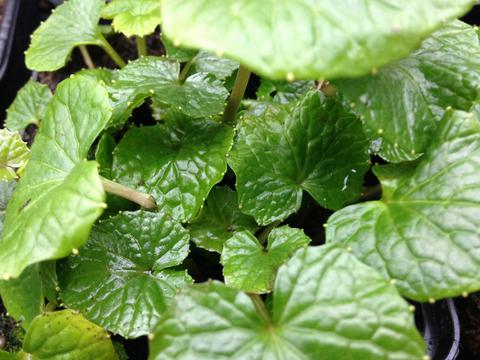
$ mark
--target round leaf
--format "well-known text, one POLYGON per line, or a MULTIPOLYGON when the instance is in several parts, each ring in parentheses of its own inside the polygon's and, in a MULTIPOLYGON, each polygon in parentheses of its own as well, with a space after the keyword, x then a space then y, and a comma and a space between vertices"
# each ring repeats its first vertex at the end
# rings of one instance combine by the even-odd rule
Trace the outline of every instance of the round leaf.
POLYGON ((206 49, 235 59, 259 74, 270 78, 291 80, 295 78, 314 79, 358 76, 367 73, 374 67, 379 67, 404 56, 417 47, 419 42, 446 21, 464 14, 474 4, 475 0, 458 0, 454 2, 447 0, 406 0, 401 3, 393 0, 379 0, 348 2, 333 2, 329 0, 306 0, 286 1, 252 0, 162 0, 162 31, 178 45, 206 49))
POLYGON ((18 133, 10 131, 6 129, 0 129, 0 181, 9 181, 17 178, 16 169, 24 167, 27 164, 30 153, 26 143, 25 144, 18 133))
POLYGON ((308 191, 318 203, 325 207, 336 209, 357 198, 360 194, 363 175, 369 167, 368 143, 362 133, 361 124, 356 117, 345 111, 338 101, 324 98, 317 92, 310 92, 290 113, 279 107, 269 107, 260 117, 248 112, 240 124, 237 138, 229 159, 229 164, 233 169, 237 177, 237 188, 241 210, 255 217, 259 224, 265 225, 276 220, 283 220, 300 208, 303 191, 308 191))
POLYGON ((311 239, 304 234, 302 230, 284 226, 273 230, 269 235, 267 245, 265 249, 254 236, 247 231, 243 231, 236 234, 225 243, 222 253, 221 260, 226 285, 251 293, 263 293, 270 292, 272 289, 277 269, 291 257, 298 248, 307 246, 311 239))
POLYGON ((176 123, 170 123, 149 127, 134 128, 128 131, 114 152, 113 171, 114 177, 121 183, 152 195, 160 206, 165 206, 171 210, 174 216, 184 222, 189 220, 196 216, 212 187, 222 179, 227 168, 226 156, 232 144, 233 132, 231 128, 208 120, 196 120, 182 119, 176 123))
POLYGON ((342 243, 352 248, 354 253, 363 261, 382 272, 385 276, 395 279, 402 295, 420 301, 456 296, 480 289, 480 235, 478 231, 480 224, 480 177, 479 173, 480 155, 480 121, 471 114, 451 110, 442 121, 433 141, 417 164, 399 167, 393 165, 375 168, 383 186, 383 198, 379 201, 368 202, 348 207, 334 214, 328 221, 327 241, 342 243))
POLYGON ((197 285, 184 290, 176 296, 171 310, 161 319, 150 347, 150 359, 247 359, 387 359, 422 360, 425 351, 423 341, 416 329, 408 305, 398 294, 395 288, 373 270, 359 262, 349 253, 335 246, 325 246, 301 250, 285 265, 280 268, 275 283, 271 319, 264 308, 261 316, 250 297, 243 293, 217 282, 197 285))

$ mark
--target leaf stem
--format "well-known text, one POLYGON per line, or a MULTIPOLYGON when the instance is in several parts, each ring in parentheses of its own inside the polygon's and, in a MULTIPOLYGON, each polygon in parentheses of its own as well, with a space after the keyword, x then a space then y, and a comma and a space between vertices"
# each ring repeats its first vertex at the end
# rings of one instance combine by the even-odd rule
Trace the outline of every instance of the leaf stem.
POLYGON ((257 311, 262 318, 265 322, 270 323, 271 321, 271 317, 269 312, 265 305, 264 301, 262 299, 258 294, 253 294, 251 293, 247 295, 249 295, 257 311))
POLYGON ((144 37, 137 36, 136 39, 137 50, 138 52, 139 57, 146 56, 148 55, 147 44, 146 38, 144 37))
POLYGON ((154 210, 158 207, 154 199, 151 195, 140 192, 102 177, 102 184, 105 191, 119 196, 129 200, 138 204, 147 210, 154 210))
POLYGON ((250 78, 251 72, 247 69, 241 65, 238 71, 237 75, 232 92, 225 109, 223 118, 223 122, 227 124, 234 124, 236 114, 242 100, 250 78))
POLYGON ((79 48, 80 51, 83 59, 85 63, 89 69, 94 69, 95 67, 95 66, 90 55, 86 46, 84 45, 80 45, 79 48))
POLYGON ((98 34, 98 38, 100 42, 100 44, 99 44, 102 48, 112 59, 120 68, 126 67, 126 63, 110 44, 108 42, 102 34, 98 34))
POLYGON ((268 225, 262 232, 259 236, 258 239, 260 243, 260 244, 264 245, 267 243, 268 237, 272 230, 276 228, 277 226, 281 224, 281 221, 279 220, 268 225))
POLYGON ((179 75, 178 82, 182 85, 185 81, 192 66, 193 66, 195 58, 193 58, 186 63, 183 68, 179 75))

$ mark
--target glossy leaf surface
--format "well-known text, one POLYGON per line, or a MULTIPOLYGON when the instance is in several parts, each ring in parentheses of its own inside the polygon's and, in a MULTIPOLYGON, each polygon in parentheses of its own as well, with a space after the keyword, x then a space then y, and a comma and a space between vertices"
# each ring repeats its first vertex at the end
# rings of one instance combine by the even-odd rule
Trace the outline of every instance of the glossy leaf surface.
POLYGON ((52 97, 51 92, 48 87, 33 80, 29 80, 18 92, 14 101, 7 110, 7 117, 5 121, 5 127, 12 131, 17 131, 25 129, 28 125, 33 124, 38 125, 45 115, 48 104, 52 97))
POLYGON ((334 214, 328 221, 327 240, 331 242, 339 242, 352 248, 354 253, 363 261, 382 272, 385 276, 395 279, 398 287, 404 296, 420 301, 456 296, 480 289, 480 276, 478 269, 480 262, 480 237, 478 230, 480 223, 480 177, 478 173, 480 161, 480 121, 466 113, 450 111, 442 121, 440 127, 431 144, 417 164, 399 166, 391 165, 376 168, 376 173, 382 182, 383 196, 381 200, 350 206, 334 214))
POLYGON ((351 77, 365 74, 375 67, 379 67, 406 55, 417 47, 420 41, 439 27, 446 21, 462 15, 474 4, 474 0, 458 0, 454 2, 447 0, 409 0, 399 3, 393 0, 378 0, 348 3, 325 0, 306 0, 284 1, 258 0, 162 0, 162 31, 176 43, 188 47, 202 48, 237 60, 260 75, 275 79, 331 79, 343 76, 351 77))
POLYGON ((61 298, 68 307, 80 310, 85 317, 112 332, 120 334, 125 337, 136 337, 150 333, 162 313, 170 303, 175 291, 192 281, 185 271, 172 269, 175 265, 180 265, 188 254, 189 248, 189 237, 187 231, 178 223, 174 221, 164 212, 153 213, 142 211, 122 213, 99 223, 94 227, 91 237, 78 256, 69 257, 61 266, 60 276, 61 298))
POLYGON ((271 315, 260 314, 251 299, 246 294, 217 282, 195 285, 176 296, 171 311, 160 322, 150 347, 150 359, 246 359, 406 359, 422 359, 424 344, 415 327, 408 305, 391 285, 372 269, 362 264, 349 253, 334 246, 302 249, 286 264, 279 269, 273 295, 273 307, 271 315))
POLYGON ((90 44, 99 45, 99 30, 97 26, 100 18, 100 14, 101 10, 104 5, 104 0, 68 0, 56 8, 54 13, 33 33, 30 46, 26 53, 26 64, 29 69, 36 71, 53 71, 63 67, 66 63, 73 49, 77 46, 90 44))
POLYGON ((85 319, 78 313, 68 310, 46 313, 37 317, 32 323, 24 339, 23 350, 31 355, 33 359, 46 360, 58 360, 62 359, 75 360, 95 359, 102 360, 116 360, 118 359, 109 336, 106 331, 85 319))
POLYGON ((436 32, 422 44, 421 48, 406 58, 393 63, 379 70, 377 74, 356 79, 340 80, 334 83, 353 106, 352 110, 361 116, 367 136, 377 143, 375 151, 388 161, 397 162, 416 159, 425 151, 447 107, 468 111, 473 102, 480 100, 480 40, 476 29, 457 20, 436 32))
POLYGON ((112 125, 122 124, 130 116, 133 109, 141 105, 150 96, 154 104, 165 109, 172 108, 190 117, 199 118, 220 114, 223 110, 228 93, 219 80, 212 79, 207 73, 197 73, 187 78, 183 84, 179 83, 178 79, 180 72, 180 64, 157 57, 150 56, 138 59, 119 71, 110 90, 114 106, 114 114, 112 118, 112 125))
POLYGON ((265 225, 276 220, 283 220, 300 208, 303 191, 308 191, 318 203, 327 208, 337 209, 359 196, 363 175, 369 167, 368 145, 362 133, 361 124, 355 116, 345 111, 341 104, 335 100, 325 99, 317 92, 310 92, 290 113, 279 107, 271 107, 259 117, 247 113, 241 123, 238 135, 228 163, 233 169, 237 177, 237 190, 242 211, 255 217, 259 224, 265 225))
POLYGON ((126 134, 114 152, 113 173, 114 177, 118 182, 154 196, 159 207, 166 206, 176 218, 184 222, 189 220, 196 216, 212 187, 222 179, 227 167, 226 156, 232 144, 233 130, 229 127, 207 120, 191 120, 184 118, 175 123, 170 123, 149 127, 133 128, 126 134))
POLYGON ((44 120, 33 145, 30 160, 7 209, 3 234, 0 243, 2 250, 0 254, 0 276, 4 278, 17 277, 25 267, 39 261, 64 257, 87 240, 91 226, 100 215, 105 207, 105 196, 99 176, 96 163, 84 161, 90 147, 110 118, 110 108, 107 91, 92 80, 79 76, 62 82, 57 88, 57 92, 50 103, 44 120))
POLYGON ((302 230, 284 226, 275 229, 270 233, 265 248, 249 231, 243 231, 235 234, 230 239, 226 241, 222 251, 221 262, 224 268, 223 271, 226 285, 235 288, 251 293, 262 293, 271 292, 277 270, 282 265, 293 255, 296 250, 307 246, 311 239, 304 234, 302 230))

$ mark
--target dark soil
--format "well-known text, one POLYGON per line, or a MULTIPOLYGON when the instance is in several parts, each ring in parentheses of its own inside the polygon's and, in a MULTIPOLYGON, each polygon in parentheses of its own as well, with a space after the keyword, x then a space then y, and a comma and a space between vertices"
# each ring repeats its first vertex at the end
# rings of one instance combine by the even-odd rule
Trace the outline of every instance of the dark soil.
POLYGON ((2 21, 5 9, 6 0, 0 0, 0 24, 2 21))
POLYGON ((22 348, 22 341, 24 334, 23 330, 13 319, 6 315, 6 311, 0 299, 0 349, 8 351, 15 352, 22 348))

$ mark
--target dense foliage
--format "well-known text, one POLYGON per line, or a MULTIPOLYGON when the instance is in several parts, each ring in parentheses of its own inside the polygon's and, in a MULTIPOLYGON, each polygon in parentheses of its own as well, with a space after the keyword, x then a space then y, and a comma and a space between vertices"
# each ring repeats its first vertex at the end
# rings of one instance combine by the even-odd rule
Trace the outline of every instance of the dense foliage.
POLYGON ((61 82, 52 94, 48 87, 30 79, 10 107, 0 139, 0 296, 9 313, 27 331, 19 353, 0 352, 0 359, 123 359, 126 355, 117 341, 148 336, 151 359, 425 359, 426 348, 413 320, 414 307, 405 300, 431 301, 480 291, 480 31, 458 20, 475 2, 470 0, 379 1, 155 0, 65 0, 33 34, 25 64, 33 71, 55 71, 66 66, 77 46, 89 69, 79 71, 61 82), (109 32, 103 19, 111 20, 111 29, 135 40, 139 58, 126 63, 109 42, 109 32), (112 58, 118 69, 96 68, 88 49, 98 45, 112 58), (205 281, 213 271, 193 255, 200 251, 224 271, 216 279, 205 281), (149 55, 148 38, 160 34, 165 56, 149 55), (31 148, 20 138, 27 126, 39 128, 31 148), (139 119, 138 108, 148 109, 148 117, 139 119), (324 222, 313 208, 331 216, 324 222))

